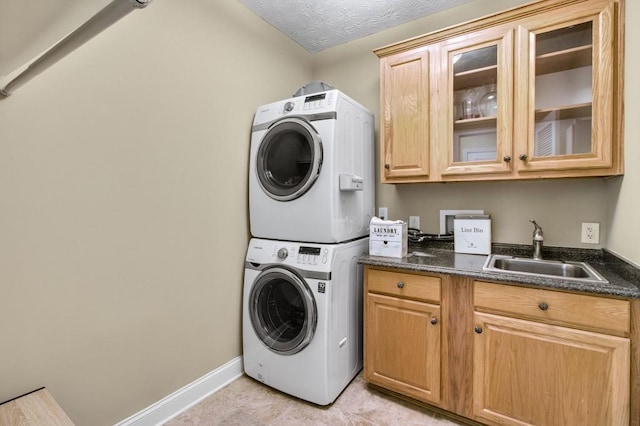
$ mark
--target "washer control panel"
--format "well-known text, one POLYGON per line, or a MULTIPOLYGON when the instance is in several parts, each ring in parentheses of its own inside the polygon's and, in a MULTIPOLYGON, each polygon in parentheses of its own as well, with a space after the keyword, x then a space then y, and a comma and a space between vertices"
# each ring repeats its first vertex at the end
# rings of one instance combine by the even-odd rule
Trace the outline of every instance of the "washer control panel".
POLYGON ((330 248, 321 246, 300 245, 288 243, 288 245, 282 244, 283 245, 277 244, 272 247, 271 257, 286 264, 304 266, 316 266, 321 267, 327 265, 330 260, 331 252, 330 248))

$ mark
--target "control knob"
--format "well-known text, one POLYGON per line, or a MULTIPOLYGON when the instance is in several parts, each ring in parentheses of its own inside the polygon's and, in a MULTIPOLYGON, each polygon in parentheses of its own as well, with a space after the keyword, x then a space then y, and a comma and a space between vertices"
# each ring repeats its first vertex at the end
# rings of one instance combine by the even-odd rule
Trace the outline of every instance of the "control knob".
POLYGON ((277 256, 278 258, 283 260, 287 258, 288 256, 288 252, 286 248, 280 248, 277 253, 277 256))
POLYGON ((289 112, 293 110, 295 105, 294 104, 293 102, 286 102, 284 106, 285 111, 289 112))

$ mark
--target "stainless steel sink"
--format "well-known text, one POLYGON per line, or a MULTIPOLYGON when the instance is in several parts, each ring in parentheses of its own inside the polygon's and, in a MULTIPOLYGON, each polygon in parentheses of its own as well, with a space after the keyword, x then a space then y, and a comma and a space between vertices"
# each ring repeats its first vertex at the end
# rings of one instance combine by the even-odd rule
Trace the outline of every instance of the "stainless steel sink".
POLYGON ((608 281, 586 263, 582 262, 547 260, 540 260, 499 255, 489 255, 484 265, 482 270, 493 272, 504 272, 534 276, 546 276, 572 280, 607 283, 608 281))

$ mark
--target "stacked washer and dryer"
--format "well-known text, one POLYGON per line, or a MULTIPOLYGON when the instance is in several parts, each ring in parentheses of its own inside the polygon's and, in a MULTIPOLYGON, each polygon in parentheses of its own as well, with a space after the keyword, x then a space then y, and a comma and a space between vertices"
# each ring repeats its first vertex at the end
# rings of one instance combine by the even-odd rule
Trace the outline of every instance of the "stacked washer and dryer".
POLYGON ((368 110, 338 90, 326 91, 298 96, 259 107, 254 118, 250 147, 249 200, 251 239, 246 255, 243 300, 243 339, 244 367, 246 374, 278 390, 319 405, 331 404, 362 367, 362 270, 357 259, 368 252, 369 224, 374 211, 373 116, 368 110))

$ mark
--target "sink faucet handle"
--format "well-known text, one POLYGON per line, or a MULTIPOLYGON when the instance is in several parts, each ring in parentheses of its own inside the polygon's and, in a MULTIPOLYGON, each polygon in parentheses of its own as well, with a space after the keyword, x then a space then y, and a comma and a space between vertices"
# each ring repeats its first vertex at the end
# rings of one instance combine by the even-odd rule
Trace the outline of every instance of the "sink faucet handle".
POLYGON ((533 224, 535 228, 533 232, 533 239, 538 241, 542 241, 544 239, 543 236, 543 232, 542 228, 538 225, 534 219, 530 219, 529 221, 533 224))

